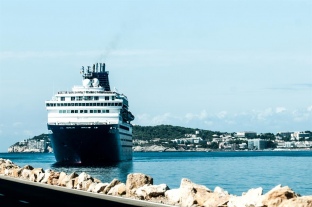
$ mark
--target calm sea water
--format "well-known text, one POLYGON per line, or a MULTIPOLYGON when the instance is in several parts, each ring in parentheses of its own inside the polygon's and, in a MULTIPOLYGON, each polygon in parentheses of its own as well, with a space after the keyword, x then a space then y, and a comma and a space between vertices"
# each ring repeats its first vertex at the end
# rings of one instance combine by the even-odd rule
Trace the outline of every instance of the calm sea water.
POLYGON ((235 195, 239 195, 251 188, 262 187, 265 193, 277 185, 288 186, 301 195, 312 195, 312 151, 244 151, 242 152, 135 152, 132 161, 113 164, 105 166, 59 166, 55 165, 55 159, 53 154, 27 153, 0 153, 0 158, 9 159, 18 165, 22 167, 27 164, 36 167, 46 169, 52 169, 59 172, 63 171, 67 173, 75 172, 78 173, 85 172, 89 174, 93 177, 99 179, 103 182, 110 182, 115 177, 125 183, 128 173, 140 172, 149 175, 154 178, 154 184, 166 183, 171 189, 179 187, 182 178, 188 178, 195 183, 204 185, 213 190, 217 185, 235 195))

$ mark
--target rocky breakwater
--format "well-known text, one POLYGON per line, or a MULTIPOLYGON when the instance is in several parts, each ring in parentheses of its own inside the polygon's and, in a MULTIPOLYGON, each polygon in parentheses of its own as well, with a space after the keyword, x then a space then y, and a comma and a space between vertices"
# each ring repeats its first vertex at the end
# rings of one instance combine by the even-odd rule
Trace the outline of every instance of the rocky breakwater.
POLYGON ((110 182, 103 182, 83 172, 79 174, 74 172, 67 174, 64 172, 57 172, 49 169, 44 171, 42 168, 34 168, 29 165, 20 167, 9 160, 0 158, 0 176, 8 176, 49 185, 61 186, 65 188, 74 189, 96 193, 130 198, 144 200, 156 203, 161 203, 174 206, 189 207, 205 206, 208 207, 312 207, 312 196, 301 196, 288 187, 279 185, 264 194, 262 188, 251 189, 244 193, 240 196, 232 195, 220 187, 216 187, 213 191, 202 185, 197 184, 188 179, 184 178, 181 181, 180 187, 176 189, 171 189, 165 184, 153 185, 153 177, 140 173, 134 173, 128 174, 126 183, 123 183, 117 179, 114 179, 110 182))

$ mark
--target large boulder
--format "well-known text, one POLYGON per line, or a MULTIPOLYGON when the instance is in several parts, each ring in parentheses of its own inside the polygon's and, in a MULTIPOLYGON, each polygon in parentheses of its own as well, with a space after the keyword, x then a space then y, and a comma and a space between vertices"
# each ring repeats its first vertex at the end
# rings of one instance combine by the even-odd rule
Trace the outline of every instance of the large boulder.
POLYGON ((242 194, 242 196, 234 196, 230 197, 228 202, 227 205, 229 207, 242 207, 240 206, 249 207, 262 206, 262 194, 263 190, 260 186, 259 188, 251 189, 247 191, 248 192, 242 194))
POLYGON ((104 194, 107 194, 111 189, 112 188, 117 185, 121 183, 121 181, 119 181, 119 180, 115 178, 116 179, 114 179, 107 185, 103 191, 104 194))
POLYGON ((116 196, 120 196, 126 194, 126 185, 124 183, 120 183, 111 188, 107 194, 110 195, 116 196))
POLYGON ((180 202, 181 195, 180 191, 182 190, 178 189, 169 189, 171 190, 167 190, 165 193, 165 197, 167 200, 168 204, 174 205, 178 205, 180 202))
POLYGON ((72 173, 68 175, 64 172, 61 172, 58 182, 58 185, 61 186, 65 186, 69 188, 72 188, 74 183, 73 183, 75 178, 79 176, 78 175, 76 172, 72 172, 72 173))
MULTIPOLYGON (((212 191, 206 187, 202 185, 199 185, 194 183, 190 180, 186 178, 182 178, 180 186, 180 188, 178 189, 169 190, 165 192, 165 197, 166 197, 169 204, 174 205, 180 205, 185 207, 194 206, 192 205, 204 206, 205 202, 209 199, 211 199, 211 195, 212 191)), ((218 193, 216 193, 215 197, 217 197, 218 193)))
POLYGON ((52 185, 57 185, 60 174, 60 172, 51 171, 49 174, 49 176, 47 180, 47 184, 52 185))
POLYGON ((199 185, 194 183, 190 180, 186 178, 182 178, 180 186, 180 202, 182 206, 191 206, 195 204, 197 204, 201 207, 208 198, 208 194, 212 192, 211 190, 206 187, 202 185, 199 185))
POLYGON ((164 196, 166 191, 170 189, 169 188, 166 184, 162 184, 158 185, 145 185, 141 187, 138 188, 135 193, 137 198, 138 196, 141 199, 149 199, 153 197, 164 196))
POLYGON ((263 196, 262 203, 265 206, 275 207, 280 206, 280 205, 283 201, 295 198, 299 197, 298 196, 294 191, 287 186, 282 187, 280 184, 272 189, 263 196))
POLYGON ((75 186, 73 187, 79 190, 87 190, 92 182, 93 182, 94 179, 88 174, 84 172, 82 172, 82 174, 81 172, 77 178, 77 184, 75 181, 75 186))
POLYGON ((109 185, 109 183, 97 183, 93 189, 92 192, 96 193, 100 193, 104 191, 105 187, 109 185))
POLYGON ((38 180, 38 179, 43 172, 44 174, 44 170, 41 168, 35 168, 33 169, 32 169, 30 173, 29 180, 33 182, 41 182, 39 181, 38 180))
POLYGON ((286 200, 285 200, 278 206, 281 207, 312 207, 312 196, 305 196, 301 197, 298 197, 286 200))
POLYGON ((148 185, 153 185, 153 178, 147 175, 140 173, 130 173, 132 174, 128 174, 126 184, 126 195, 130 197, 133 196, 135 196, 135 192, 137 188, 141 187, 147 184, 148 185))

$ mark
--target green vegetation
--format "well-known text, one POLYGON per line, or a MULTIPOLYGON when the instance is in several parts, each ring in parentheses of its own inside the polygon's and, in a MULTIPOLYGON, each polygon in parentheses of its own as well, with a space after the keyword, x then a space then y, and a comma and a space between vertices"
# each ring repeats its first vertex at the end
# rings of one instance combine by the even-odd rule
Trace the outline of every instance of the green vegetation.
POLYGON ((221 135, 223 133, 217 132, 219 131, 215 132, 208 130, 204 130, 196 128, 188 128, 177 126, 166 125, 150 126, 143 126, 135 125, 133 128, 133 139, 144 140, 151 140, 157 138, 171 140, 185 137, 185 134, 195 134, 195 131, 199 131, 199 132, 198 136, 205 140, 212 140, 212 135, 217 134, 217 135, 221 135))

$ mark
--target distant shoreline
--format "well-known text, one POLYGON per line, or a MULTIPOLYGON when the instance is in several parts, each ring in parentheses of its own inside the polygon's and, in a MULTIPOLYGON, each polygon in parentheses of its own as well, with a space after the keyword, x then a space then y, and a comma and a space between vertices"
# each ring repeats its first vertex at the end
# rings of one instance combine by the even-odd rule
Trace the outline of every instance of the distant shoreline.
MULTIPOLYGON (((271 152, 290 151, 312 151, 312 148, 306 148, 302 149, 275 149, 267 150, 269 149, 263 150, 218 150, 214 150, 210 149, 204 150, 166 150, 163 151, 159 150, 134 150, 133 152, 137 153, 140 152, 144 153, 145 152, 269 152, 267 151, 271 152)), ((21 154, 25 153, 32 154, 49 154, 49 153, 53 154, 53 152, 0 152, 1 153, 14 154, 12 153, 21 154)))

